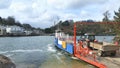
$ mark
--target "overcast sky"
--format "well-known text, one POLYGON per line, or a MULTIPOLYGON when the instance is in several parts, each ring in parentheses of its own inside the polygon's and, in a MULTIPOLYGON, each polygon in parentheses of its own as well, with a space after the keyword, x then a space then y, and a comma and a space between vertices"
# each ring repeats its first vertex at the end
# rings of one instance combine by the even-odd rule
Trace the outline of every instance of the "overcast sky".
POLYGON ((7 18, 9 16, 14 16, 14 18, 22 23, 28 23, 35 27, 39 27, 44 28, 49 27, 53 25, 54 25, 54 21, 62 20, 65 21, 63 20, 68 20, 73 19, 75 21, 91 19, 97 21, 101 21, 103 17, 103 13, 108 10, 111 14, 111 20, 114 14, 114 11, 118 11, 118 9, 120 6, 120 0, 0 0, 0 16, 4 18, 7 18))

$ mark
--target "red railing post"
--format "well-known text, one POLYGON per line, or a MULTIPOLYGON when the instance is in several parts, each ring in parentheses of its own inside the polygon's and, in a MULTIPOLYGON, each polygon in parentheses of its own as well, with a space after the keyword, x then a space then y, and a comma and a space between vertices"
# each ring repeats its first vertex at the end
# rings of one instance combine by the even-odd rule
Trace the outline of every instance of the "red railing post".
POLYGON ((74 23, 74 57, 76 53, 76 23, 74 23))

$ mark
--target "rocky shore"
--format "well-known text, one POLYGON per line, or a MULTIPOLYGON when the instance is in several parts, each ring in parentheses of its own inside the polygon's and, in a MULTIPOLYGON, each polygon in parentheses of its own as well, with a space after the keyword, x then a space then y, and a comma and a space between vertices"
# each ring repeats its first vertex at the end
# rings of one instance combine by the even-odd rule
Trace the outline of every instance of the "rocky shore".
POLYGON ((15 64, 11 61, 11 59, 5 56, 0 54, 0 68, 16 68, 15 64))

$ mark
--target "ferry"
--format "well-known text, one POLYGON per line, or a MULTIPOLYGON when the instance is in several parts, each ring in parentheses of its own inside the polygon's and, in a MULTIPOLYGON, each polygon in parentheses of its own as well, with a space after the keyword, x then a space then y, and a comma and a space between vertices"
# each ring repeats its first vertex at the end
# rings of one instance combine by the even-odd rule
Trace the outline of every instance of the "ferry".
POLYGON ((67 33, 67 35, 59 29, 57 31, 56 29, 55 36, 55 45, 56 47, 65 51, 72 55, 73 53, 74 55, 74 50, 73 41, 73 37, 70 37, 67 33))
POLYGON ((103 64, 98 61, 97 61, 96 57, 96 53, 87 46, 84 46, 85 42, 84 44, 83 41, 78 41, 76 38, 76 27, 77 23, 74 23, 74 36, 70 36, 67 34, 66 34, 59 29, 58 28, 55 32, 55 39, 54 43, 55 41, 55 46, 60 49, 67 52, 77 58, 86 62, 95 66, 99 68, 107 68, 107 66, 103 64))

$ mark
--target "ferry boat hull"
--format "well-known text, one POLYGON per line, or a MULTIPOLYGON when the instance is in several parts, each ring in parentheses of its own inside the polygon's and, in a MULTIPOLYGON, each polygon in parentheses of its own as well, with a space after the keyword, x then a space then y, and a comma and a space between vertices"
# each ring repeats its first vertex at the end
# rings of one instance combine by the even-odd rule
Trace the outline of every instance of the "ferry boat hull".
POLYGON ((64 41, 60 40, 57 38, 55 38, 55 45, 56 47, 65 51, 69 53, 69 54, 73 54, 74 53, 73 50, 74 52, 73 48, 74 50, 73 45, 72 43, 67 43, 64 41))

